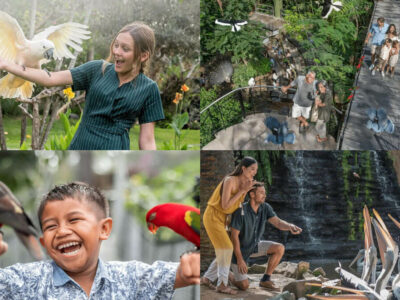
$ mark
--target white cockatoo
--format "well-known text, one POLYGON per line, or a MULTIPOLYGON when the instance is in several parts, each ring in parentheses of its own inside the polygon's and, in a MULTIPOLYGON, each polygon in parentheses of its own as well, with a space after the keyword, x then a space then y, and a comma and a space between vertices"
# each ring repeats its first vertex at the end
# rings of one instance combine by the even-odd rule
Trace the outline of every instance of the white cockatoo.
POLYGON ((250 87, 254 87, 255 85, 255 80, 253 77, 249 79, 248 84, 250 87))
MULTIPOLYGON (((87 26, 77 23, 70 22, 55 26, 51 26, 36 35, 30 40, 26 39, 24 33, 16 20, 5 12, 0 11, 0 58, 18 64, 23 68, 27 67, 40 69, 42 64, 47 62, 52 58, 56 59, 67 58, 75 58, 67 46, 69 46, 78 51, 82 51, 81 45, 82 41, 90 38, 90 31, 87 31, 87 26)), ((17 98, 26 99, 32 97, 33 87, 33 83, 25 80, 12 74, 9 74, 0 79, 0 95, 4 98, 17 98)))

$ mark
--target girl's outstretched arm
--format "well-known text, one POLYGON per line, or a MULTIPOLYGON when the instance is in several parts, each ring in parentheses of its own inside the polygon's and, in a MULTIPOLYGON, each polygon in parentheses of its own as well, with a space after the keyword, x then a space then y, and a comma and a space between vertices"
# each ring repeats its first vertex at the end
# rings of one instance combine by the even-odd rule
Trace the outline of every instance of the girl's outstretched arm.
POLYGON ((27 67, 16 64, 12 62, 6 61, 0 58, 0 70, 4 70, 15 75, 24 79, 47 87, 67 85, 73 84, 71 72, 69 70, 65 70, 57 72, 49 72, 45 70, 32 68, 27 67))

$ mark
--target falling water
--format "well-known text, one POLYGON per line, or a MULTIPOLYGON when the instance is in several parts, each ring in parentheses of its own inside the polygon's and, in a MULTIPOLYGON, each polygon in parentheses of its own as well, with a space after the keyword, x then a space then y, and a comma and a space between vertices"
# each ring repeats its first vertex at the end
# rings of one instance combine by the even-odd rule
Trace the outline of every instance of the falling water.
POLYGON ((382 163, 381 159, 380 159, 378 154, 377 151, 373 151, 373 157, 375 166, 376 176, 376 180, 378 181, 381 192, 381 196, 382 196, 384 201, 392 204, 391 206, 395 208, 396 212, 400 212, 399 202, 396 197, 393 197, 392 192, 393 188, 392 183, 390 179, 391 178, 390 173, 393 171, 387 169, 382 163))
POLYGON ((303 228, 303 234, 307 236, 308 240, 307 242, 310 242, 314 244, 320 241, 312 235, 312 219, 308 216, 309 212, 309 208, 306 187, 306 183, 310 181, 308 169, 304 162, 304 151, 296 151, 295 157, 291 157, 286 160, 287 165, 289 169, 290 175, 295 181, 297 185, 297 194, 293 195, 296 197, 300 207, 300 213, 301 217, 304 221, 305 228, 303 228))

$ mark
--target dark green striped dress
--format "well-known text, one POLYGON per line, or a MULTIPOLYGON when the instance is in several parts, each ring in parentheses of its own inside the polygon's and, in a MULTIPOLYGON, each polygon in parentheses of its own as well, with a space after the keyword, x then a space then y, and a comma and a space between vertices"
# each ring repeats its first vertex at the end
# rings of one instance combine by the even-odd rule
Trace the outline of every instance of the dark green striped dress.
POLYGON ((69 147, 69 150, 130 150, 129 130, 138 118, 140 124, 154 122, 164 118, 164 116, 160 94, 157 84, 142 73, 130 82, 126 83, 119 87, 119 80, 114 68, 114 64, 109 64, 106 68, 103 76, 102 69, 103 60, 96 60, 84 64, 70 70, 72 75, 73 83, 72 90, 86 90, 86 99, 82 119, 79 127, 69 147))

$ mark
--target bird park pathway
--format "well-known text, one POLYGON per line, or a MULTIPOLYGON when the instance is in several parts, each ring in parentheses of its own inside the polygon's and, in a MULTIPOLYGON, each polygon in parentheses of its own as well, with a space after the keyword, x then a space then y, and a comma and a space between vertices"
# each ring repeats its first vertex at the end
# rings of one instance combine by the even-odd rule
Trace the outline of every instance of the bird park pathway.
MULTIPOLYGON (((373 77, 368 68, 371 62, 370 43, 366 48, 364 53, 365 57, 359 76, 355 84, 358 88, 348 109, 344 124, 342 129, 341 138, 338 144, 338 149, 349 150, 387 150, 400 149, 400 67, 398 62, 394 78, 385 75, 384 79, 378 70, 373 77), (367 110, 370 108, 383 108, 387 113, 389 119, 394 123, 395 129, 393 134, 385 133, 378 134, 367 128, 366 125, 368 121, 367 110)), ((380 16, 385 18, 385 23, 394 24, 399 28, 400 20, 400 1, 394 0, 377 1, 373 17, 374 24, 380 16)))
MULTIPOLYGON (((214 290, 202 285, 200 290, 201 292, 201 299, 217 300, 238 299, 243 299, 262 300, 269 299, 281 293, 278 291, 272 291, 259 287, 259 282, 263 274, 248 274, 249 279, 250 283, 249 289, 243 291, 233 288, 238 293, 235 295, 230 295, 218 293, 214 290)), ((281 289, 290 282, 295 281, 294 279, 288 278, 280 274, 273 274, 271 278, 281 289)))
POLYGON ((318 143, 316 138, 317 134, 315 127, 312 123, 306 133, 299 133, 299 122, 295 119, 275 113, 258 113, 247 117, 243 122, 232 126, 218 132, 214 140, 202 148, 204 150, 281 150, 332 150, 336 149, 336 143, 333 137, 329 136, 328 142, 318 143), (294 144, 288 144, 286 143, 282 146, 271 143, 263 143, 267 137, 271 132, 264 124, 265 117, 274 117, 281 123, 285 121, 288 123, 288 130, 295 133, 296 139, 294 144))

